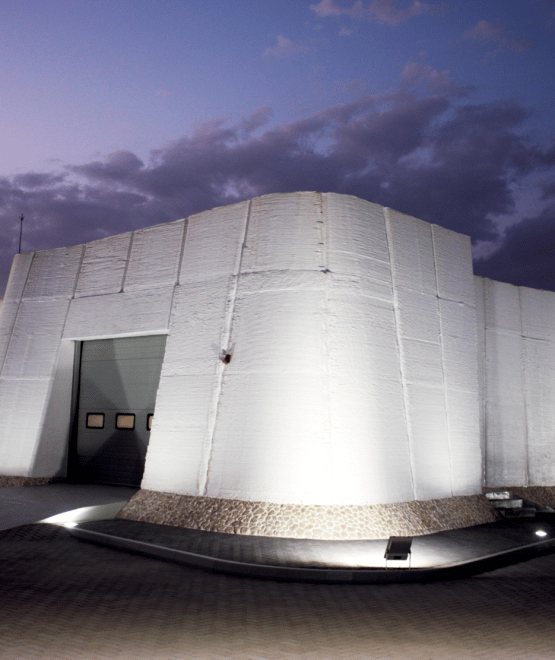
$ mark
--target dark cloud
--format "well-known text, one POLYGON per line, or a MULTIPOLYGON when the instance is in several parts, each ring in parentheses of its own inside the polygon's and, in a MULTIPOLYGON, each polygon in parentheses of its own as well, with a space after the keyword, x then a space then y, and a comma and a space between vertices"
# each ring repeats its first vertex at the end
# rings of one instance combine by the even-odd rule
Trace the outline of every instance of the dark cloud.
POLYGON ((26 173, 24 174, 16 175, 13 177, 13 181, 16 186, 27 189, 32 189, 44 187, 49 187, 62 182, 66 176, 62 174, 36 173, 26 173))
POLYGON ((541 187, 542 193, 542 199, 546 200, 555 197, 555 176, 549 180, 543 183, 541 187))
POLYGON ((475 274, 510 283, 516 285, 555 291, 555 203, 546 206, 538 218, 529 218, 508 229, 500 249, 487 259, 480 259, 475 261, 475 274))
POLYGON ((84 175, 88 178, 106 182, 122 183, 131 182, 133 177, 144 167, 143 162, 132 153, 127 151, 117 151, 107 157, 106 161, 97 161, 81 166, 73 166, 68 169, 73 172, 84 175))
MULTIPOLYGON (((474 240, 498 239, 498 230, 491 217, 511 214, 515 205, 513 186, 529 174, 542 173, 546 200, 554 188, 546 177, 554 164, 553 147, 542 150, 524 137, 524 127, 529 115, 521 106, 510 102, 476 105, 464 101, 464 91, 449 82, 447 72, 439 73, 426 66, 411 67, 400 90, 383 96, 361 98, 296 121, 266 128, 272 112, 266 107, 234 125, 226 118, 199 124, 191 134, 152 152, 149 162, 143 162, 132 152, 120 151, 98 161, 67 168, 59 174, 27 174, 0 180, 0 215, 5 239, 0 254, 5 274, 17 245, 20 213, 25 214, 24 251, 85 242, 127 230, 173 220, 220 205, 266 193, 305 190, 331 191, 356 195, 472 236, 474 240)), ((483 272, 504 271, 502 252, 479 265, 483 272)), ((548 227, 551 217, 547 211, 542 226, 548 227)), ((532 219, 523 223, 522 231, 533 224, 532 219)), ((509 232, 505 243, 510 246, 513 234, 509 232)))

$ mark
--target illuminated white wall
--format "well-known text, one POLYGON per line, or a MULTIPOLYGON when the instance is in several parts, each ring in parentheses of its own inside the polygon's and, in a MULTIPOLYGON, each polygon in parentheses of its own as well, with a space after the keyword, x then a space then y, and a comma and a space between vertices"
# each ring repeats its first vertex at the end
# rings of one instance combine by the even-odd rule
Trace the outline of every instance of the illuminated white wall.
POLYGON ((486 464, 486 485, 493 487, 502 486, 555 485, 555 346, 555 293, 516 286, 475 277, 477 306, 483 309, 478 326, 483 400, 481 422, 482 442, 485 448, 486 464))
POLYGON ((312 504, 372 504, 480 493, 482 481, 474 283, 469 238, 356 198, 337 194, 294 193, 267 196, 202 213, 191 218, 70 248, 18 256, 0 315, 0 341, 6 358, 0 376, 0 414, 9 417, 0 446, 1 473, 47 477, 62 469, 67 443, 71 347, 75 340, 135 335, 169 333, 142 487, 152 490, 244 500, 312 504), (233 354, 227 365, 220 358, 223 350, 233 354))

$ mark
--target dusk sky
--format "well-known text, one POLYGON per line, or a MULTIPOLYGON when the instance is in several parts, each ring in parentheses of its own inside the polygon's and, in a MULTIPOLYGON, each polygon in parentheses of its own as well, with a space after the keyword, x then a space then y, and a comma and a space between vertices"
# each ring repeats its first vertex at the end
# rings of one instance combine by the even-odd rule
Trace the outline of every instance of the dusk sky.
POLYGON ((210 208, 267 193, 306 190, 351 194, 472 236, 477 274, 520 285, 555 290, 555 0, 356 0, 235 0, 4 0, 1 4, 0 223, 0 298, 19 242, 19 215, 24 214, 23 252, 77 244, 138 228, 181 218, 210 208))

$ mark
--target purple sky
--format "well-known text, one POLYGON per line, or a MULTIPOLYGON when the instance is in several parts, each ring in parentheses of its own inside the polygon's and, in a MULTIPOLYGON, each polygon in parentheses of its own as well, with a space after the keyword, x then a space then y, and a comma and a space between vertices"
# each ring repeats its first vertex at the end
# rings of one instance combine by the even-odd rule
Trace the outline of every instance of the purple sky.
POLYGON ((162 222, 265 193, 313 190, 353 194, 472 236, 477 275, 555 291, 555 4, 552 0, 425 1, 411 0, 319 0, 230 1, 133 0, 5 0, 2 4, 0 150, 0 298, 18 245, 20 214, 24 214, 23 252, 70 245, 162 222))

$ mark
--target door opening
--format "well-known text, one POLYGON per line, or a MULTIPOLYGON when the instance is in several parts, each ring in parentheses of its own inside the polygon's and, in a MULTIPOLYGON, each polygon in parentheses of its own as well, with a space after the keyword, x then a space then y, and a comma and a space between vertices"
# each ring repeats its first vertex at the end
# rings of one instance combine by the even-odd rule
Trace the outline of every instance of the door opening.
POLYGON ((152 423, 155 411, 155 401, 165 349, 166 335, 86 341, 82 343, 78 384, 78 395, 75 430, 68 473, 72 481, 139 486, 142 479, 152 423))

